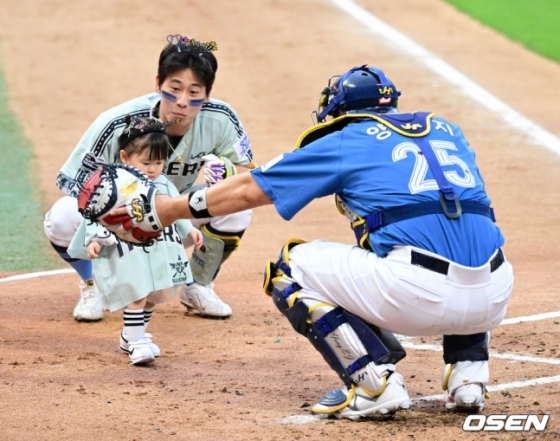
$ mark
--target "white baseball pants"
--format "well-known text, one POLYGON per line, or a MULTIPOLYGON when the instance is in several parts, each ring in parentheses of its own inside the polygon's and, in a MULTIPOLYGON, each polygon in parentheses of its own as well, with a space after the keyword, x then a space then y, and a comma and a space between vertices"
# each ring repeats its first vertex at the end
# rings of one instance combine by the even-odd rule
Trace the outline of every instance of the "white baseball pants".
POLYGON ((411 264, 411 250, 444 260, 441 256, 408 246, 397 247, 385 258, 380 258, 373 253, 355 246, 324 241, 315 241, 295 246, 290 252, 290 264, 292 279, 302 287, 297 298, 301 300, 308 299, 332 304, 344 308, 367 322, 394 333, 411 336, 427 336, 461 334, 472 334, 490 331, 499 325, 506 315, 508 301, 512 292, 514 279, 512 266, 506 261, 492 273, 489 263, 477 268, 465 267, 451 262, 447 275, 442 274, 411 264))

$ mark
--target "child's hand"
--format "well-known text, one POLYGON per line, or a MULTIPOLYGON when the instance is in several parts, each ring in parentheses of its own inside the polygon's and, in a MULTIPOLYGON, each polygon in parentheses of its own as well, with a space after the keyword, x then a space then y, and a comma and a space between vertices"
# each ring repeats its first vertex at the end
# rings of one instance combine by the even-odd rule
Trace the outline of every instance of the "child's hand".
POLYGON ((90 259, 94 259, 98 258, 99 253, 101 249, 101 244, 95 240, 90 242, 87 248, 87 254, 90 259))
POLYGON ((196 249, 200 249, 203 243, 203 236, 200 230, 194 227, 193 227, 189 233, 188 236, 193 242, 196 249))

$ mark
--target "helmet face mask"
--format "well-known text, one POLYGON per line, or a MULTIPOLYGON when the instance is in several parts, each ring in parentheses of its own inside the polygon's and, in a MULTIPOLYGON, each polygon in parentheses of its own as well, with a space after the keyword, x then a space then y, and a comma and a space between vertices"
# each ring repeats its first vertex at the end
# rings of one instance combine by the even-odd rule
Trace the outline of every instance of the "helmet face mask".
POLYGON ((344 74, 331 77, 327 88, 322 91, 316 113, 317 122, 322 123, 328 115, 334 118, 347 113, 359 113, 359 111, 366 111, 380 113, 385 113, 396 110, 398 105, 398 98, 401 93, 379 68, 363 66, 352 69, 344 74))

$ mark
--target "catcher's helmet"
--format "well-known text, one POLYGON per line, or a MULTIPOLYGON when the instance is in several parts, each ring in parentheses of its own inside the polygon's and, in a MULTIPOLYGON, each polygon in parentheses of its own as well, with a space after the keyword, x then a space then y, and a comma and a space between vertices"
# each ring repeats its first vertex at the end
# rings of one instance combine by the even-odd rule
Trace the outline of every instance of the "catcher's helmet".
POLYGON ((379 68, 363 66, 355 67, 342 75, 331 77, 328 87, 324 89, 320 96, 317 117, 318 122, 323 122, 328 115, 335 117, 342 113, 346 113, 366 110, 381 113, 385 113, 397 108, 400 92, 386 75, 379 68), (335 82, 331 84, 334 78, 335 82))

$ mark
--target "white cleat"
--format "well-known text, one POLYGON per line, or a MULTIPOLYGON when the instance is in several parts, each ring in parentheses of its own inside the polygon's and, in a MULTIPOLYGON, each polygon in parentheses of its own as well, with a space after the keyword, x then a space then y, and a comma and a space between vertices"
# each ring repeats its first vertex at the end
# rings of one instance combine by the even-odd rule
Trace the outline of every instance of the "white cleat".
POLYGON ((312 408, 312 413, 325 414, 329 414, 339 419, 344 418, 352 420, 357 420, 363 417, 367 418, 376 415, 393 415, 396 411, 409 408, 411 402, 402 375, 398 373, 394 372, 387 379, 386 386, 383 392, 377 397, 372 397, 363 392, 360 387, 353 386, 349 389, 345 387, 331 391, 321 398, 317 404, 312 408))
POLYGON ((477 413, 483 410, 485 402, 485 398, 489 397, 486 390, 486 385, 489 380, 488 361, 462 361, 454 364, 448 364, 444 366, 442 377, 443 388, 445 391, 444 402, 447 409, 455 411, 477 413))
POLYGON ((471 383, 458 387, 453 394, 447 390, 444 397, 446 408, 450 410, 461 411, 468 411, 478 413, 483 410, 485 402, 485 392, 482 386, 476 383, 471 383))
POLYGON ((155 361, 155 356, 152 351, 150 343, 145 339, 140 339, 129 343, 129 353, 130 363, 134 365, 146 364, 155 361))
POLYGON ((203 285, 196 283, 189 285, 185 285, 181 287, 180 294, 180 302, 189 310, 193 309, 199 311, 201 316, 215 318, 227 318, 231 316, 232 312, 231 307, 222 301, 213 290, 213 283, 209 285, 203 285))
MULTIPOLYGON (((145 333, 144 338, 149 344, 153 354, 155 358, 160 357, 161 353, 159 346, 152 342, 152 337, 153 337, 151 333, 145 333)), ((129 354, 129 344, 123 329, 120 336, 120 343, 119 347, 122 352, 129 354)))
POLYGON ((73 314, 74 318, 78 321, 98 321, 104 318, 104 313, 102 303, 101 294, 94 284, 89 285, 82 281, 79 286, 81 291, 79 300, 74 309, 73 314))

